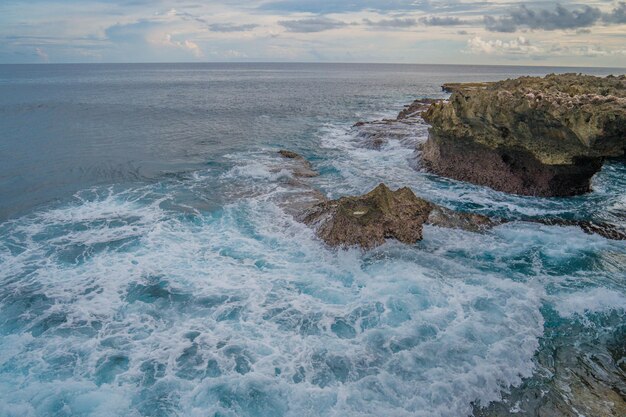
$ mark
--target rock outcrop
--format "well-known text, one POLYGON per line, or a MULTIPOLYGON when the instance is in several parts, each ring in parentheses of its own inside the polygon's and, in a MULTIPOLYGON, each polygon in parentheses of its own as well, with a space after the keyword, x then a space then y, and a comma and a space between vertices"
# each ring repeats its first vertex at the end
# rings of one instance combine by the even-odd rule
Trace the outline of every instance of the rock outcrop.
MULTIPOLYGON (((423 228, 425 224, 448 228, 453 228, 476 232, 482 232, 511 220, 490 218, 482 215, 455 211, 435 204, 427 200, 418 197, 407 187, 392 191, 385 184, 381 184, 363 196, 350 196, 330 201, 319 198, 317 204, 308 208, 297 218, 315 229, 318 236, 329 245, 342 247, 359 246, 365 249, 370 249, 384 243, 386 239, 395 239, 403 243, 412 244, 423 239, 423 228)), ((575 226, 590 234, 597 234, 612 240, 626 240, 626 231, 621 230, 618 226, 605 223, 548 218, 546 219, 527 219, 523 221, 559 226, 575 226)))
POLYGON ((301 155, 295 152, 287 150, 281 150, 277 153, 280 158, 279 164, 271 167, 270 171, 276 173, 283 171, 290 173, 291 175, 278 178, 282 186, 275 191, 272 196, 272 200, 285 211, 295 217, 300 217, 304 211, 317 204, 327 201, 326 197, 316 188, 312 186, 307 180, 320 174, 314 169, 311 163, 301 155))
POLYGON ((310 162, 301 155, 295 152, 287 150, 281 150, 277 152, 281 157, 294 161, 289 167, 295 177, 302 177, 307 178, 319 176, 318 172, 314 170, 310 162))
POLYGON ((315 228, 318 236, 331 246, 358 246, 367 249, 377 246, 392 238, 404 243, 412 244, 422 239, 423 224, 432 224, 445 227, 463 228, 474 231, 479 231, 490 227, 495 223, 483 216, 456 212, 436 205, 426 200, 419 198, 407 187, 392 191, 385 184, 381 184, 372 191, 362 196, 354 197, 346 197, 321 203, 310 209, 303 218, 304 222, 315 228))
POLYGON ((626 145, 626 76, 603 78, 572 74, 549 75, 544 78, 528 77, 491 83, 449 84, 443 87, 453 93, 448 101, 433 104, 422 116, 431 126, 428 140, 422 149, 422 160, 425 168, 440 175, 485 186, 515 194, 542 196, 566 196, 584 193, 590 191, 590 179, 600 169, 605 158, 623 156, 626 145))
POLYGON ((418 116, 421 116, 422 112, 426 111, 433 104, 442 101, 438 99, 417 99, 410 104, 405 107, 398 115, 396 119, 397 121, 408 120, 418 116))
POLYGON ((422 112, 426 110, 434 103, 440 101, 436 99, 418 99, 413 102, 402 109, 395 119, 385 119, 374 121, 360 121, 352 126, 361 145, 369 149, 381 150, 385 144, 392 140, 397 141, 410 146, 415 146, 416 136, 423 137, 427 126, 421 116, 422 112))

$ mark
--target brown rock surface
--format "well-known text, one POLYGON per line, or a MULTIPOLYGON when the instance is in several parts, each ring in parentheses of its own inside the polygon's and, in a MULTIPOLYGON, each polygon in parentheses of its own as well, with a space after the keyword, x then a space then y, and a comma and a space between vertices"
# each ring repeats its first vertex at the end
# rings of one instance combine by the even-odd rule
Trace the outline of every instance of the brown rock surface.
POLYGON ((331 246, 349 246, 356 245, 366 248, 371 248, 381 244, 388 238, 394 238, 405 243, 414 243, 422 239, 422 227, 432 209, 431 203, 416 197, 410 189, 402 188, 396 191, 391 191, 385 184, 381 184, 365 196, 353 197, 344 197, 337 200, 330 201, 316 205, 305 218, 303 222, 316 227, 318 236, 331 246))
POLYGON ((304 216, 303 221, 316 228, 317 235, 331 246, 350 246, 357 245, 366 249, 380 245, 389 237, 404 243, 412 244, 422 239, 423 226, 425 223, 445 227, 461 228, 473 231, 483 230, 495 224, 484 216, 461 213, 446 209, 418 197, 407 187, 392 191, 385 184, 381 184, 372 191, 362 196, 354 197, 345 197, 316 205, 304 216))
POLYGON ((603 78, 572 74, 548 75, 544 78, 529 77, 492 83, 451 84, 444 87, 453 93, 449 101, 434 104, 422 115, 431 126, 428 140, 422 150, 423 163, 426 168, 438 174, 516 194, 546 196, 565 196, 579 194, 590 191, 590 178, 601 168, 604 158, 623 156, 626 145, 626 80, 624 76, 603 78))

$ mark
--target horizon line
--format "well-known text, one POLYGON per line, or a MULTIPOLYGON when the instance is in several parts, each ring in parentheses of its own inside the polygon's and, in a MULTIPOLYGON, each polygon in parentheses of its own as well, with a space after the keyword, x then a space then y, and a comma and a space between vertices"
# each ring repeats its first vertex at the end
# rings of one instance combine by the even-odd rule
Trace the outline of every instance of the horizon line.
POLYGON ((0 65, 32 65, 36 66, 55 65, 191 65, 220 64, 291 64, 299 65, 304 64, 331 65, 387 65, 410 66, 446 66, 469 67, 518 67, 541 68, 557 68, 612 69, 622 70, 626 71, 626 67, 588 66, 556 65, 500 64, 480 64, 436 63, 408 63, 386 62, 349 62, 331 61, 327 62, 317 61, 213 61, 199 62, 195 61, 169 62, 164 61, 160 62, 153 62, 56 62, 52 63, 46 62, 0 63, 0 65))

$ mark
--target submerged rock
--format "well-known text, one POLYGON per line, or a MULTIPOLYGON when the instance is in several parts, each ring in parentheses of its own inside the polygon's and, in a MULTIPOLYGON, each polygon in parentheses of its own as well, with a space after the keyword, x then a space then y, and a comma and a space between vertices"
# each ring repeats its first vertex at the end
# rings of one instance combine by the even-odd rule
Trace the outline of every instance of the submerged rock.
POLYGON ((427 110, 433 103, 440 101, 436 99, 417 99, 412 103, 405 106, 395 119, 385 119, 367 122, 361 121, 355 123, 352 127, 356 132, 359 141, 365 148, 379 150, 391 140, 395 140, 407 146, 415 147, 416 140, 424 135, 427 127, 421 115, 423 111, 427 110))
POLYGON ((601 319, 604 325, 608 325, 603 332, 597 333, 596 324, 583 326, 576 322, 557 320, 546 323, 546 337, 542 338, 534 359, 536 369, 533 376, 523 381, 519 387, 513 387, 504 392, 502 401, 482 405, 474 404, 474 417, 502 417, 514 415, 526 417, 543 416, 556 416, 573 417, 586 416, 621 417, 626 415, 626 371, 624 363, 626 356, 626 329, 621 322, 619 315, 607 314, 601 319))
POLYGON ((626 229, 622 226, 605 222, 581 220, 570 220, 554 218, 548 218, 544 219, 535 219, 530 221, 552 226, 575 226, 581 228, 586 234, 596 234, 611 240, 626 240, 626 229))
POLYGON ((436 226, 448 228, 454 228, 461 229, 473 232, 479 232, 484 231, 504 222, 498 219, 492 219, 482 215, 470 213, 459 212, 439 206, 433 205, 433 208, 430 213, 428 218, 427 223, 436 226))
POLYGON ((325 196, 317 189, 312 186, 308 183, 307 179, 318 176, 318 172, 314 170, 310 162, 301 155, 291 151, 285 150, 281 150, 277 153, 282 157, 279 165, 273 166, 270 170, 276 173, 283 171, 290 173, 291 175, 279 178, 282 188, 275 190, 272 196, 272 200, 279 206, 288 213, 296 217, 300 216, 305 211, 311 207, 327 200, 325 196))
POLYGON ((320 176, 318 172, 314 170, 310 162, 301 155, 295 152, 287 150, 280 150, 278 154, 287 159, 291 160, 295 163, 288 167, 292 172, 295 177, 313 177, 320 176))
POLYGON ((331 246, 350 246, 357 245, 366 249, 380 245, 389 237, 404 243, 412 244, 422 239, 423 224, 432 224, 444 227, 457 227, 477 231, 492 226, 493 222, 484 216, 453 212, 418 197, 407 187, 392 191, 385 184, 381 184, 372 191, 362 196, 341 198, 316 205, 303 216, 303 221, 316 228, 317 235, 331 246))
POLYGON ((492 83, 448 84, 443 89, 454 92, 448 101, 434 104, 422 115, 431 126, 428 140, 422 150, 423 164, 427 169, 440 175, 491 187, 498 190, 517 194, 543 196, 566 196, 580 194, 590 190, 590 179, 600 169, 605 158, 623 156, 626 145, 626 76, 603 78, 572 74, 549 75, 544 78, 529 77, 492 83))

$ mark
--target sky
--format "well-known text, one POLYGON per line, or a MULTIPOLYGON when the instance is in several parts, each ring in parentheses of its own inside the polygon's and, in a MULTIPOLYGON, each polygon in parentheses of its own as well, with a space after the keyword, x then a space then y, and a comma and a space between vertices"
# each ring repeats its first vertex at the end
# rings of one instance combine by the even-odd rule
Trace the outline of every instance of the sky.
POLYGON ((0 63, 185 62, 361 62, 384 63, 536 65, 616 67, 626 68, 626 1, 540 1, 522 2, 501 0, 472 2, 461 0, 226 0, 219 1, 176 0, 0 0, 0 63))

